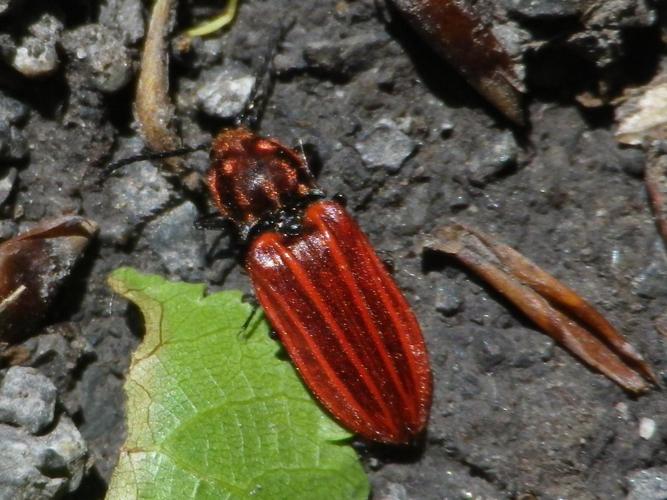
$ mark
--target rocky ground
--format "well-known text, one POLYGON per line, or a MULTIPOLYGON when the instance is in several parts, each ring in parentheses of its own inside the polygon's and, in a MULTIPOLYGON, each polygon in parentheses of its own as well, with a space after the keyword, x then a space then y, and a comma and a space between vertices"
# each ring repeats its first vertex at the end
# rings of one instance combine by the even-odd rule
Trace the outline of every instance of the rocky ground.
MULTIPOLYGON (((262 132, 287 142, 315 144, 322 164, 319 180, 328 193, 345 192, 351 209, 380 251, 394 262, 395 276, 415 308, 429 345, 435 376, 435 399, 425 448, 408 455, 381 448, 361 448, 378 499, 525 499, 664 498, 667 479, 667 400, 661 390, 633 399, 600 374, 593 373, 539 332, 480 281, 450 261, 421 253, 421 235, 455 219, 499 236, 591 301, 646 355, 661 376, 665 374, 667 345, 653 325, 667 307, 667 255, 654 227, 642 180, 646 158, 641 150, 621 148, 615 143, 613 101, 626 87, 646 83, 666 62, 667 8, 649 0, 503 0, 474 2, 510 51, 524 60, 529 128, 515 129, 419 39, 393 9, 373 0, 344 1, 243 0, 237 21, 223 34, 194 42, 189 52, 173 48, 172 87, 181 133, 187 144, 201 144, 240 106, 279 23, 292 18, 295 22, 275 60, 279 75, 262 124, 262 132)), ((138 153, 143 148, 132 119, 132 101, 146 14, 141 0, 0 2, 0 238, 9 238, 35 221, 69 212, 80 213, 100 224, 100 235, 58 299, 47 326, 30 344, 30 363, 51 381, 31 371, 24 374, 42 397, 46 422, 25 421, 9 410, 18 372, 0 389, 0 421, 26 426, 65 426, 73 442, 79 443, 70 426, 73 421, 90 451, 92 466, 77 488, 76 452, 56 469, 71 482, 54 485, 54 496, 75 488, 70 498, 101 498, 124 436, 122 378, 141 331, 135 314, 104 283, 109 272, 123 264, 182 280, 207 282, 212 290, 238 288, 250 292, 249 283, 229 251, 208 255, 217 234, 194 229, 197 209, 147 161, 131 165, 100 187, 91 182, 100 163, 138 153), (54 389, 59 402, 53 415, 54 389)), ((217 2, 181 2, 177 27, 183 28, 219 9, 217 2)), ((208 166, 205 152, 189 155, 188 163, 202 172, 208 166)), ((11 470, 0 464, 0 476, 11 470)))

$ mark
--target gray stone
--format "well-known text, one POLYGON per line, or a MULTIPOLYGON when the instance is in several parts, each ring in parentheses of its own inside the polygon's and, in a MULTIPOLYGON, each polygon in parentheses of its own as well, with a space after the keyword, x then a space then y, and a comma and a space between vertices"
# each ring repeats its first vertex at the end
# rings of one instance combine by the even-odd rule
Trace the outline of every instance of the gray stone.
POLYGON ((51 499, 65 494, 67 490, 65 478, 59 477, 52 478, 44 475, 38 469, 39 461, 34 454, 36 450, 34 437, 19 429, 4 425, 0 425, 0 441, 3 445, 0 449, 0 500, 26 499, 51 499))
POLYGON ((494 138, 494 143, 480 148, 480 152, 473 157, 469 162, 467 170, 467 178, 474 185, 482 186, 490 181, 499 175, 516 166, 519 150, 520 149, 513 134, 509 131, 505 131, 494 138))
POLYGON ((169 184, 160 173, 158 169, 148 162, 139 162, 128 167, 124 171, 125 175, 108 181, 110 198, 114 209, 127 215, 129 224, 137 224, 149 216, 158 212, 170 199, 170 188, 169 184))
POLYGON ((619 149, 619 159, 622 169, 625 173, 634 177, 641 178, 643 177, 645 171, 646 161, 646 154, 641 149, 635 148, 619 149))
POLYGON ((667 297, 667 254, 665 251, 664 246, 661 240, 656 239, 653 246, 653 255, 652 259, 649 263, 632 281, 633 291, 639 296, 648 298, 667 297))
POLYGON ((99 24, 88 24, 80 27, 66 33, 63 37, 63 46, 74 63, 82 65, 82 71, 86 76, 89 84, 94 88, 105 93, 113 93, 124 87, 129 81, 132 75, 132 66, 130 57, 124 45, 117 32, 99 24))
POLYGON ((75 415, 80 409, 80 403, 78 399, 78 391, 71 389, 76 386, 78 375, 78 370, 93 358, 93 349, 88 340, 82 333, 77 323, 62 323, 48 326, 41 331, 39 335, 30 338, 19 346, 31 353, 29 358, 25 364, 31 366, 38 366, 41 373, 47 376, 57 388, 61 404, 66 408, 68 414, 75 415))
POLYGON ((148 245, 159 255, 164 265, 171 274, 179 276, 185 280, 192 281, 203 279, 202 273, 205 266, 205 244, 203 232, 195 228, 195 221, 198 216, 198 212, 195 206, 189 202, 185 202, 147 225, 145 234, 148 245))
POLYGON ((661 466, 632 472, 627 476, 627 480, 629 489, 626 500, 665 500, 667 497, 667 467, 661 466))
POLYGON ((451 288, 438 288, 436 295, 436 305, 435 303, 436 310, 446 316, 453 316, 462 310, 464 302, 457 289, 449 287, 451 288))
POLYGON ((25 120, 29 113, 29 109, 24 103, 6 95, 0 91, 0 122, 5 122, 11 124, 16 124, 25 120))
POLYGON ((0 449, 0 499, 45 499, 58 498, 67 493, 75 491, 79 486, 86 469, 87 447, 77 429, 68 417, 61 415, 53 431, 43 436, 32 436, 24 430, 5 425, 0 425, 0 441, 3 445, 0 449))
MULTIPOLYGON (((116 244, 125 244, 137 226, 145 222, 165 208, 172 198, 173 194, 173 188, 156 167, 148 161, 142 161, 124 167, 106 181, 104 185, 104 189, 99 199, 90 198, 86 200, 86 207, 90 210, 95 210, 95 204, 100 202, 109 216, 101 227, 100 237, 104 240, 109 240, 116 244)), ((139 153, 142 149, 142 143, 140 139, 121 140, 114 159, 125 158, 139 153)))
POLYGON ((508 12, 530 18, 547 18, 558 17, 577 16, 583 7, 583 2, 580 0, 503 0, 508 12))
POLYGON ((18 233, 18 225, 12 220, 0 220, 0 241, 6 240, 14 236, 18 233))
POLYGON ((385 484, 383 489, 377 493, 376 500, 410 500, 406 489, 403 485, 399 483, 390 482, 385 484))
POLYGON ((369 168, 375 168, 382 167, 391 172, 398 172, 406 159, 413 153, 417 146, 416 142, 400 130, 398 126, 393 120, 387 119, 381 119, 375 125, 369 133, 362 136, 359 141, 355 144, 355 148, 360 155, 365 165, 369 168))
MULTIPOLYGON (((210 69, 211 67, 220 66, 220 62, 224 60, 225 51, 228 47, 227 42, 224 37, 196 37, 191 39, 188 38, 187 49, 181 47, 177 40, 174 41, 174 50, 182 54, 188 53, 188 57, 192 64, 193 69, 198 68, 206 68, 210 69)), ((199 76, 195 79, 199 83, 199 76)))
POLYGON ((651 7, 646 0, 597 0, 594 5, 590 5, 588 11, 590 15, 586 16, 585 22, 587 26, 607 28, 613 27, 626 28, 631 27, 635 28, 642 27, 646 27, 654 25, 658 17, 656 10, 651 7))
POLYGON ((0 122, 0 159, 11 161, 18 161, 26 158, 29 152, 27 143, 21 131, 16 127, 5 122, 0 122))
POLYGON ((0 170, 0 207, 5 202, 11 193, 13 189, 16 182, 17 176, 17 170, 14 168, 10 168, 5 170, 0 170))
POLYGON ((196 93, 198 107, 208 115, 219 118, 232 118, 240 114, 244 109, 251 95, 256 78, 247 72, 237 67, 225 67, 219 70, 203 74, 200 80, 202 83, 196 93))
POLYGON ((122 34, 123 41, 128 44, 134 44, 143 38, 145 30, 144 27, 143 10, 141 0, 107 0, 101 5, 99 19, 100 23, 111 29, 120 30, 122 34))
POLYGON ((299 71, 305 69, 308 65, 304 57, 304 52, 303 48, 309 33, 304 27, 297 24, 288 34, 286 40, 282 43, 280 53, 276 54, 273 60, 274 69, 279 73, 283 73, 291 71, 299 71))
POLYGON ((12 66, 26 77, 39 77, 47 75, 56 70, 60 62, 56 48, 63 26, 60 20, 49 14, 43 14, 37 22, 30 26, 29 30, 32 35, 24 37, 20 45, 16 48, 12 62, 12 66))
POLYGON ((69 418, 63 415, 59 420, 54 430, 40 439, 41 449, 37 455, 40 461, 40 470, 51 477, 66 471, 69 482, 69 491, 75 491, 81 482, 85 469, 86 463, 87 447, 77 428, 69 418))
POLYGON ((0 14, 4 13, 6 11, 14 4, 18 3, 19 2, 8 0, 0 0, 0 14))
POLYGON ((590 61, 598 68, 603 69, 616 63, 623 52, 623 33, 619 30, 604 30, 603 32, 592 30, 575 34, 568 39, 569 45, 576 49, 582 56, 590 61))
POLYGON ((0 422, 24 427, 33 434, 39 433, 53 422, 56 398, 56 388, 50 380, 34 368, 14 366, 8 370, 3 380, 0 389, 0 422))

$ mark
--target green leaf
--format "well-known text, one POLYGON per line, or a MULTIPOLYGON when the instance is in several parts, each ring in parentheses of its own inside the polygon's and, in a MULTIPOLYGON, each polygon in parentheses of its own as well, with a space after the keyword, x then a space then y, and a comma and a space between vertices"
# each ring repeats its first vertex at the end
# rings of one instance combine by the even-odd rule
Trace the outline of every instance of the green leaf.
POLYGON ((128 435, 112 478, 107 499, 236 499, 243 498, 292 499, 367 499, 369 494, 368 481, 353 450, 346 441, 351 437, 324 413, 307 392, 290 363, 279 358, 280 345, 269 337, 268 326, 257 313, 246 330, 242 330, 253 308, 241 302, 241 292, 233 291, 204 296, 205 285, 175 283, 124 268, 113 273, 108 282, 114 290, 137 305, 144 315, 146 334, 133 358, 126 382, 128 435))

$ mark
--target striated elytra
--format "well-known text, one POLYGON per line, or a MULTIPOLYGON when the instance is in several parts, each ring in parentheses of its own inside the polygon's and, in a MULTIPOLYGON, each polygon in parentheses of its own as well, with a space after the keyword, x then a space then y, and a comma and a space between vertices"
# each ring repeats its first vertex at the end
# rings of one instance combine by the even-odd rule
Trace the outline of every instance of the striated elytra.
POLYGON ((345 208, 339 202, 325 200, 302 155, 272 139, 262 138, 243 128, 222 131, 213 143, 208 181, 212 197, 221 215, 234 224, 241 239, 246 241, 245 266, 252 280, 258 300, 304 382, 319 401, 343 426, 368 440, 394 444, 408 444, 425 429, 431 403, 432 381, 427 351, 416 317, 394 281, 380 261, 367 238, 345 208))

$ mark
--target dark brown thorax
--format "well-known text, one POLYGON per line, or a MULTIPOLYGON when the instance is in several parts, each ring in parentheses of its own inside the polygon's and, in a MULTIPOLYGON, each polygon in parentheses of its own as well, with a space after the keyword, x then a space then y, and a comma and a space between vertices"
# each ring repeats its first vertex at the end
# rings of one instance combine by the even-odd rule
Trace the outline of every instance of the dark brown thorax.
POLYGON ((232 221, 242 234, 264 218, 271 214, 295 205, 319 191, 303 157, 293 150, 282 145, 273 139, 260 137, 245 128, 223 130, 214 140, 211 152, 211 166, 208 173, 208 184, 213 200, 222 216, 232 221))

